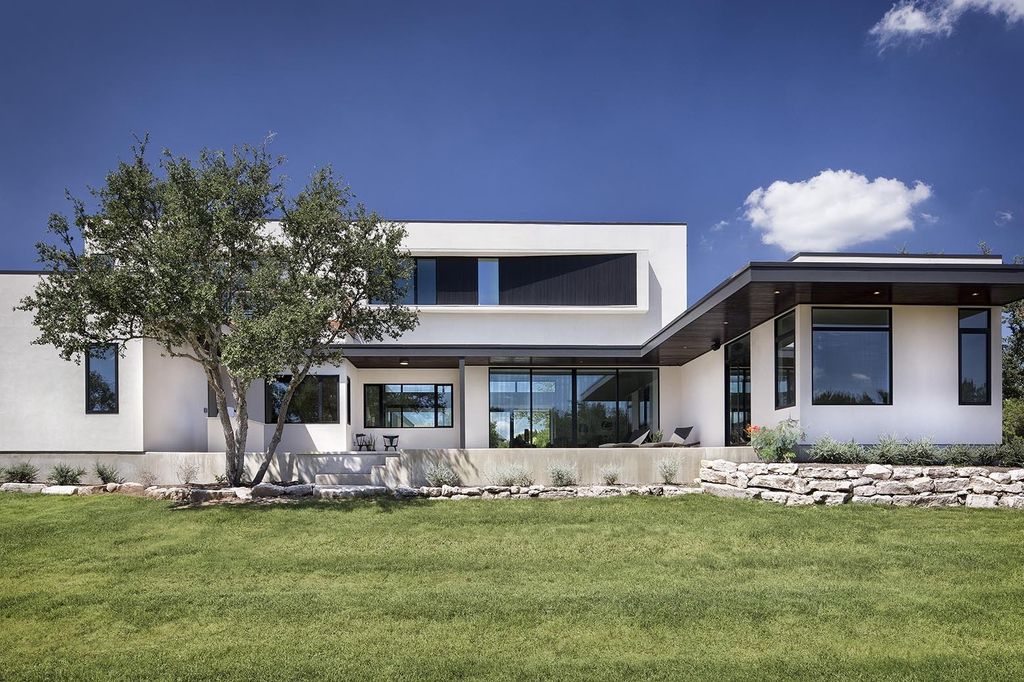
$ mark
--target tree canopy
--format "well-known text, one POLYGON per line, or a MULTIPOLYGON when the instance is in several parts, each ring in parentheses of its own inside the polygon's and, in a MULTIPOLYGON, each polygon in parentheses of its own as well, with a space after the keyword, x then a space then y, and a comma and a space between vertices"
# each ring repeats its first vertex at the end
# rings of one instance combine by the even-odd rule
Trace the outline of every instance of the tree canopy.
POLYGON ((397 337, 417 324, 416 312, 401 303, 411 264, 402 247, 404 227, 365 210, 328 167, 316 171, 302 189, 290 197, 278 172, 283 161, 270 155, 265 146, 241 146, 229 151, 202 150, 195 160, 164 151, 155 167, 148 161, 146 140, 141 140, 98 188, 90 189, 91 204, 70 195, 72 218, 55 212, 48 221, 54 241, 37 244, 39 259, 50 272, 18 307, 32 312, 40 334, 34 343, 54 345, 62 357, 78 362, 93 344, 115 343, 122 354, 128 341, 147 338, 159 343, 166 355, 188 359, 201 365, 216 400, 226 444, 226 474, 233 485, 242 481, 248 422, 247 390, 256 381, 291 376, 279 410, 278 422, 256 480, 262 477, 280 441, 289 402, 297 387, 315 366, 341 362, 343 340, 377 341, 397 337), (228 395, 234 402, 234 418, 228 409, 228 395))

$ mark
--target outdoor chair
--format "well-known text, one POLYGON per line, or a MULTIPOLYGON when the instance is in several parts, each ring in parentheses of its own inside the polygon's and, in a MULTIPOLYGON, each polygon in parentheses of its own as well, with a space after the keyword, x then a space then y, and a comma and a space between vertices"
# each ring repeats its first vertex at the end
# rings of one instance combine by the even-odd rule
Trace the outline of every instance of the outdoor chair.
POLYGON ((354 435, 354 443, 357 451, 372 451, 373 447, 373 440, 366 434, 359 433, 354 435))
POLYGON ((695 441, 691 443, 686 443, 687 438, 689 437, 694 427, 692 425, 687 427, 679 427, 675 429, 670 437, 670 442, 676 443, 680 446, 685 447, 696 447, 700 445, 700 441, 695 441))
POLYGON ((598 447, 605 448, 620 448, 639 447, 646 440, 650 433, 650 429, 638 429, 629 435, 626 442, 618 443, 610 443, 602 444, 598 447))
POLYGON ((399 435, 383 435, 384 445, 384 451, 392 450, 396 452, 398 451, 398 447, 399 435))

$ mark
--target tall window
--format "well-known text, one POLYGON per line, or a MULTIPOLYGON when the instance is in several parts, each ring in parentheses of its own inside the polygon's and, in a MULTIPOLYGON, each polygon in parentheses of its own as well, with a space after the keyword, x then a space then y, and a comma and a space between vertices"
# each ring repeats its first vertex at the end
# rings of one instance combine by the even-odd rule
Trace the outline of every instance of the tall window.
POLYGON ((891 310, 887 308, 813 308, 812 313, 812 383, 813 405, 892 405, 891 384, 892 380, 891 347, 891 310))
POLYGON ((750 336, 746 335, 729 343, 725 348, 726 414, 726 445, 742 445, 749 442, 748 428, 751 424, 751 379, 750 336))
MULTIPOLYGON (((412 263, 412 272, 408 278, 404 278, 396 282, 396 287, 405 293, 398 302, 404 305, 433 305, 437 303, 436 262, 435 258, 413 258, 412 263)), ((379 299, 374 299, 370 302, 378 305, 384 302, 379 299)))
POLYGON ((497 258, 480 258, 478 261, 478 301, 479 305, 499 305, 499 262, 497 258))
POLYGON ((774 327, 775 331, 775 410, 793 407, 796 401, 795 326, 795 312, 791 312, 776 318, 774 327))
POLYGON ((453 397, 453 389, 451 384, 365 384, 364 389, 364 428, 443 428, 452 427, 453 397))
POLYGON ((657 370, 643 369, 548 369, 542 370, 502 369, 490 371, 490 447, 595 447, 603 444, 625 441, 634 431, 657 428, 657 370))
POLYGON ((959 405, 991 405, 990 379, 991 373, 991 346, 990 313, 989 309, 959 309, 959 405))
MULTIPOLYGON (((309 424, 324 423, 339 423, 339 377, 335 375, 308 375, 298 386, 289 404, 285 422, 309 424)), ((266 383, 266 423, 276 423, 279 415, 282 401, 291 377, 286 375, 277 377, 275 381, 266 383)))
POLYGON ((90 345, 85 360, 86 388, 86 413, 91 414, 118 414, 119 406, 118 373, 118 359, 117 346, 114 344, 90 345))

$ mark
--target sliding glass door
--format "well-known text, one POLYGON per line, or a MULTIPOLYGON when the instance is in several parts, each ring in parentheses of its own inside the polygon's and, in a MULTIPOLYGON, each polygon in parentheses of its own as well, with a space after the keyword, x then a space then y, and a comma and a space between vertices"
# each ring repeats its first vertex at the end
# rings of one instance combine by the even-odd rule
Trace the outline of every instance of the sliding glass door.
POLYGON ((621 442, 637 431, 657 428, 658 371, 653 369, 588 369, 500 370, 490 371, 490 447, 596 447, 602 444, 621 442))

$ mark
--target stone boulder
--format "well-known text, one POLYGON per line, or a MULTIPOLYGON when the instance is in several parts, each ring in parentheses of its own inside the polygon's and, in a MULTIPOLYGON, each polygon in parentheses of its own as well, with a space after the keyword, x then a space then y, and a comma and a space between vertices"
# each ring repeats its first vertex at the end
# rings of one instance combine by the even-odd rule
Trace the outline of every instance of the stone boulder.
POLYGON ((822 504, 826 506, 837 506, 845 503, 852 496, 848 493, 842 492, 832 492, 819 490, 814 492, 811 496, 815 504, 822 504))
POLYGON ((711 483, 706 483, 701 486, 705 493, 720 497, 738 499, 756 499, 762 492, 751 488, 741 489, 730 486, 711 483))
POLYGON ((749 482, 749 487, 766 488, 802 494, 809 492, 810 489, 809 484, 806 480, 794 475, 777 475, 768 474, 753 477, 749 482))
POLYGON ((847 472, 847 468, 800 465, 799 470, 799 474, 805 477, 819 479, 825 479, 844 480, 848 478, 847 472))
POLYGON ((41 489, 40 493, 47 495, 69 496, 78 494, 78 486, 70 485, 55 485, 53 486, 47 486, 41 489))
POLYGON ((708 468, 701 468, 699 471, 699 476, 700 480, 712 483, 722 484, 726 484, 727 474, 708 468))
POLYGON ((313 491, 313 484, 298 484, 296 485, 285 486, 283 492, 285 496, 294 497, 311 496, 313 491))
POLYGON ((891 496, 881 495, 861 496, 863 495, 854 495, 851 500, 853 504, 868 504, 884 506, 891 506, 893 503, 893 499, 891 496))
POLYGON ((280 497, 285 494, 285 487, 269 483, 261 483, 252 487, 252 498, 273 498, 280 497))
POLYGON ((970 481, 966 478, 955 478, 938 478, 934 480, 934 490, 936 493, 957 492, 964 490, 968 487, 970 481))
POLYGON ((967 494, 965 503, 968 508, 996 508, 998 500, 997 496, 993 495, 977 494, 967 494))
POLYGON ((892 478, 893 471, 890 467, 878 464, 867 464, 860 474, 864 477, 876 480, 886 480, 892 478))
POLYGON ((911 466, 894 466, 892 472, 892 480, 905 480, 918 478, 923 476, 925 472, 924 467, 911 466))
POLYGON ((25 483, 10 482, 0 485, 0 492, 34 493, 41 493, 46 486, 46 484, 40 483, 25 483))
POLYGON ((770 463, 766 465, 767 467, 767 471, 773 474, 792 475, 797 473, 798 469, 798 465, 794 463, 770 463))

